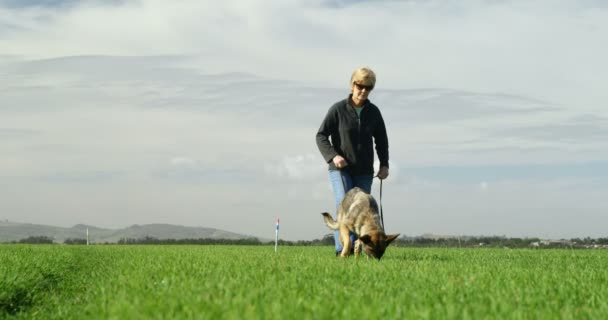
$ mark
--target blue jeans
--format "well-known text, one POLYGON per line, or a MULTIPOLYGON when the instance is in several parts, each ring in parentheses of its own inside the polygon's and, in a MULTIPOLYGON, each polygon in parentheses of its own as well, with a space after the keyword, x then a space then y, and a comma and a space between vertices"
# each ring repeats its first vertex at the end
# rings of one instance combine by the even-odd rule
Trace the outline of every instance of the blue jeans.
MULTIPOLYGON (((342 200, 347 192, 354 187, 358 187, 362 189, 367 193, 371 193, 371 188, 373 180, 373 175, 352 176, 347 172, 339 170, 329 170, 329 177, 335 197, 336 210, 337 210, 342 200)), ((339 237, 339 232, 337 229, 334 233, 335 247, 337 253, 342 251, 342 246, 339 237)), ((353 243, 356 239, 356 235, 351 232, 350 237, 353 243)))

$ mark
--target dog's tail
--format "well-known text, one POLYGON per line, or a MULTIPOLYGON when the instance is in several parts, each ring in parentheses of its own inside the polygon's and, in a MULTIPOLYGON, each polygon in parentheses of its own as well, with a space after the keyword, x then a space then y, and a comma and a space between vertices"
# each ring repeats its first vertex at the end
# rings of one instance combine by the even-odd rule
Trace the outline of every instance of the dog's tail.
POLYGON ((333 230, 338 230, 339 228, 338 222, 333 219, 329 213, 325 212, 322 213, 325 222, 328 227, 333 230))

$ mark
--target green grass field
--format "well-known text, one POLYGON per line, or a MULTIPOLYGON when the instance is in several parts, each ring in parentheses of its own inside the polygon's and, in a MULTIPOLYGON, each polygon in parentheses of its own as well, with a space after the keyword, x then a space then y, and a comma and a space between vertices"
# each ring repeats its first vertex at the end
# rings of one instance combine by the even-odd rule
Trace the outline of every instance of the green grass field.
POLYGON ((381 261, 358 258, 340 259, 333 256, 331 247, 280 247, 277 254, 272 246, 118 246, 0 245, 0 318, 117 319, 455 319, 608 319, 608 252, 599 250, 422 249, 390 247, 381 261))

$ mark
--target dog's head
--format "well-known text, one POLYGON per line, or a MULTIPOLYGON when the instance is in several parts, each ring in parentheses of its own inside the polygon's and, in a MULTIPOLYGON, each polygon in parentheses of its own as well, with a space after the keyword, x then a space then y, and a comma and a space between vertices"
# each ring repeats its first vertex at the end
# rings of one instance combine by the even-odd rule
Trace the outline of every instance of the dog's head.
POLYGON ((359 239, 363 244, 363 249, 368 256, 379 260, 383 255, 386 249, 391 242, 397 238, 401 234, 386 235, 382 232, 371 232, 373 233, 366 234, 359 237, 359 239))

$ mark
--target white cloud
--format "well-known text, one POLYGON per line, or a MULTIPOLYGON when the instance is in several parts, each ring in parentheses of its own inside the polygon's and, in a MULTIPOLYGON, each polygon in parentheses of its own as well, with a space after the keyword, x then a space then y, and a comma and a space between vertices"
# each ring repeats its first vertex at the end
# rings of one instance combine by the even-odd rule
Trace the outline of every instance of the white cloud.
POLYGON ((197 165, 196 161, 190 158, 186 157, 175 157, 170 159, 170 162, 172 166, 182 167, 193 167, 197 165))
POLYGON ((557 101, 583 108, 598 110, 608 98, 601 85, 605 82, 602 74, 594 71, 606 69, 608 49, 599 39, 608 32, 608 10, 603 7, 568 1, 504 1, 498 2, 466 1, 450 4, 441 1, 359 2, 346 6, 328 6, 324 2, 312 3, 304 1, 203 2, 191 0, 172 2, 147 0, 117 3, 84 2, 68 9, 59 10, 52 8, 18 9, 3 8, 0 12, 0 20, 5 25, 17 25, 0 34, 4 47, 1 54, 36 57, 44 57, 91 54, 124 55, 155 55, 176 54, 193 56, 202 70, 247 71, 279 78, 307 79, 341 85, 347 82, 349 72, 356 66, 368 64, 376 68, 380 76, 378 85, 396 88, 413 87, 442 87, 474 90, 480 92, 506 92, 557 101))
POLYGON ((323 164, 323 160, 321 156, 316 154, 302 154, 304 155, 285 156, 277 163, 270 163, 265 166, 265 171, 269 174, 278 176, 286 179, 298 181, 303 181, 318 180, 320 177, 320 173, 327 170, 327 166, 323 164))
POLYGON ((486 191, 488 188, 488 183, 484 181, 485 182, 481 182, 479 185, 480 190, 482 191, 486 191))

